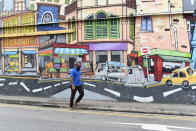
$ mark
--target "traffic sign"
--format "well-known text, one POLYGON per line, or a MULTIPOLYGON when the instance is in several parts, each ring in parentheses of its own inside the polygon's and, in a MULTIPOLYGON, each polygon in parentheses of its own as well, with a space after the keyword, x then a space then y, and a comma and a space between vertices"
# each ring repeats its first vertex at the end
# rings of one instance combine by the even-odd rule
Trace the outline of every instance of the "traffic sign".
POLYGON ((142 47, 141 50, 142 55, 149 55, 150 53, 150 48, 148 47, 142 47))

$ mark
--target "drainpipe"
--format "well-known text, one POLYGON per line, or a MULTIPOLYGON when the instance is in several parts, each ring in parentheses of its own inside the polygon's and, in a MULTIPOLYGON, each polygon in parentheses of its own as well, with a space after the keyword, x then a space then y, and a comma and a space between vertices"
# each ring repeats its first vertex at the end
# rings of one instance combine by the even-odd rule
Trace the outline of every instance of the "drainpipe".
POLYGON ((174 32, 175 44, 175 45, 177 52, 179 50, 178 47, 178 39, 177 32, 177 28, 172 25, 172 19, 171 12, 172 14, 171 9, 171 2, 172 1, 168 0, 168 10, 170 14, 169 13, 169 18, 170 30, 171 28, 174 32))

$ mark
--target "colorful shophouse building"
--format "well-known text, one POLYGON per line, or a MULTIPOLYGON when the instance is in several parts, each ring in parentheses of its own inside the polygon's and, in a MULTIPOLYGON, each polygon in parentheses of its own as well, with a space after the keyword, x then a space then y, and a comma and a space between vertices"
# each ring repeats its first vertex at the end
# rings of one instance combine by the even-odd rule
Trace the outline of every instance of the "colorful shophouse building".
POLYGON ((195 29, 196 25, 196 0, 189 1, 185 0, 187 1, 183 1, 183 3, 184 17, 186 18, 187 22, 187 30, 189 37, 190 44, 191 46, 192 60, 191 64, 192 68, 196 70, 196 27, 195 29))
POLYGON ((183 5, 181 0, 155 0, 157 1, 151 0, 137 0, 137 12, 136 16, 135 35, 135 49, 140 52, 138 62, 145 69, 145 73, 147 76, 147 68, 149 68, 150 73, 153 74, 156 81, 160 81, 163 75, 170 73, 175 69, 180 67, 189 66, 191 56, 190 51, 190 46, 187 31, 186 20, 183 16, 183 5), (150 49, 149 59, 146 58, 146 56, 142 56, 140 51, 142 47, 149 47, 150 49))
POLYGON ((32 33, 36 32, 35 23, 36 18, 35 13, 36 12, 22 12, 20 13, 16 12, 16 14, 11 16, 6 16, 2 18, 2 22, 3 28, 2 32, 3 32, 0 37, 1 38, 2 56, 2 69, 3 73, 10 72, 16 72, 21 73, 27 71, 38 72, 38 48, 39 44, 37 40, 37 37, 32 34, 32 33))
POLYGON ((95 69, 98 63, 104 63, 107 61, 113 61, 122 62, 126 64, 128 63, 127 59, 127 55, 134 50, 134 32, 135 28, 134 27, 135 19, 134 19, 136 3, 135 0, 121 0, 123 1, 115 0, 79 0, 69 5, 65 9, 66 21, 68 21, 66 28, 75 30, 75 33, 67 35, 67 43, 72 44, 81 45, 85 45, 89 46, 89 54, 85 56, 84 60, 92 62, 93 68, 95 69))

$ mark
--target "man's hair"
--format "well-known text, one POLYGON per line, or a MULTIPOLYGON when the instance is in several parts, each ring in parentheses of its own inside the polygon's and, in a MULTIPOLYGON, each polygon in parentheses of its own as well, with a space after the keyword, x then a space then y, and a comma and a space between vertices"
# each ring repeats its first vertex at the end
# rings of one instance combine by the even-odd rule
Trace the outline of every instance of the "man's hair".
POLYGON ((75 65, 78 66, 76 65, 81 64, 81 62, 76 62, 75 65))

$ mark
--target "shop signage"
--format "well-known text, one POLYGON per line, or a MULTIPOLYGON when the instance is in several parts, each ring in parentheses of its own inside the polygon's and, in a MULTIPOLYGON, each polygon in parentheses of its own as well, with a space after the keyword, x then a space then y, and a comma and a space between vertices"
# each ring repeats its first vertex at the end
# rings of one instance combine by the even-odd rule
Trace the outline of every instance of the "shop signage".
POLYGON ((142 47, 141 50, 142 55, 149 55, 150 53, 150 48, 148 47, 142 47))

